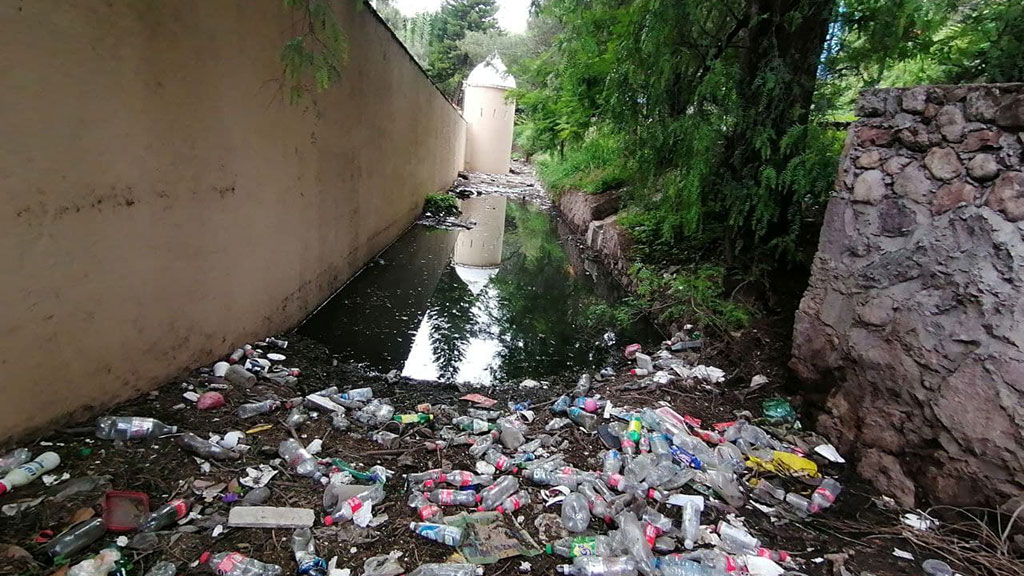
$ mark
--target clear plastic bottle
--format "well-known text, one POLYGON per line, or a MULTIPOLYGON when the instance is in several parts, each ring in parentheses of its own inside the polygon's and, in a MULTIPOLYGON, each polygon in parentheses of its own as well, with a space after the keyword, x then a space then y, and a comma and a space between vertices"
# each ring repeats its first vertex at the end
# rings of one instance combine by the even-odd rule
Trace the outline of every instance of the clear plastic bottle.
POLYGON ((101 439, 110 440, 127 440, 140 439, 176 433, 178 427, 166 425, 156 419, 137 417, 121 417, 105 416, 97 419, 96 426, 96 436, 101 439))
POLYGON ((432 503, 420 492, 412 491, 408 500, 408 505, 416 509, 418 517, 423 521, 427 522, 434 521, 440 521, 444 515, 442 509, 438 506, 432 503))
POLYGON ((295 558, 298 565, 297 574, 301 576, 326 576, 328 572, 328 567, 326 562, 316 554, 315 543, 311 530, 308 528, 301 528, 294 531, 292 537, 292 547, 295 558))
POLYGON ((679 555, 670 555, 659 559, 658 563, 658 567, 662 576, 727 576, 726 572, 689 560, 683 558, 679 555))
POLYGON ((177 572, 175 564, 167 561, 160 561, 151 567, 150 570, 145 573, 145 576, 176 576, 177 572))
POLYGON ((811 504, 810 500, 799 494, 791 492, 785 495, 785 501, 798 515, 803 516, 808 515, 811 504))
POLYGON ((190 501, 183 499, 175 499, 166 503, 162 506, 145 517, 137 529, 141 533, 158 531, 168 527, 185 517, 188 513, 191 505, 190 501))
POLYGON ((614 553, 611 539, 603 534, 596 536, 579 536, 562 538, 546 546, 545 551, 549 554, 554 554, 568 558, 575 558, 581 556, 588 556, 609 557, 614 553))
POLYGON ((344 413, 340 412, 333 412, 331 415, 331 426, 334 430, 339 431, 345 431, 349 428, 351 424, 349 420, 345 417, 344 413))
POLYGON ((623 557, 577 556, 574 560, 572 565, 559 565, 556 571, 567 576, 637 576, 637 563, 633 558, 623 557))
POLYGON ((515 422, 509 419, 502 419, 498 421, 498 426, 500 434, 499 438, 502 444, 507 448, 511 450, 516 450, 526 442, 524 433, 515 422))
POLYGON ((464 491, 460 490, 440 489, 425 494, 428 500, 441 506, 458 506, 475 507, 477 504, 477 492, 470 490, 464 491))
POLYGON ((773 505, 785 499, 786 494, 784 490, 773 485, 767 480, 760 480, 751 493, 751 497, 760 502, 773 505))
POLYGON ((249 388, 255 385, 257 381, 257 376, 245 368, 241 365, 237 364, 233 364, 225 371, 224 379, 234 385, 243 388, 249 388))
POLYGON ((474 434, 481 434, 492 429, 492 425, 486 421, 468 416, 460 416, 452 420, 452 424, 464 430, 474 434))
POLYGON ((521 490, 505 499, 496 509, 499 513, 512 513, 531 502, 531 498, 529 492, 521 490))
POLYGON ((810 506, 807 508, 810 513, 817 513, 831 506, 840 493, 842 489, 841 485, 835 480, 830 478, 825 478, 811 496, 810 506))
POLYGON ((512 459, 502 454, 496 449, 492 448, 484 454, 484 460, 495 467, 498 471, 516 473, 518 469, 512 459))
POLYGON ((726 551, 735 554, 756 554, 761 545, 759 540, 752 535, 745 529, 728 523, 724 521, 720 521, 717 526, 717 531, 722 542, 722 548, 726 551))
POLYGON ((697 562, 704 566, 730 573, 739 571, 740 567, 737 561, 730 555, 718 549, 701 549, 679 555, 681 558, 697 562))
MULTIPOLYGON (((382 501, 385 494, 382 484, 374 484, 356 495, 333 504, 333 513, 324 517, 324 525, 329 526, 345 522, 352 520, 359 511, 368 504, 375 504, 382 501)), ((325 491, 325 504, 327 504, 330 498, 325 491)))
POLYGON ((575 489, 579 483, 580 477, 572 467, 564 467, 562 468, 553 470, 544 468, 527 470, 523 472, 523 477, 535 484, 542 486, 565 486, 571 490, 575 489))
POLYGON ((741 451, 734 445, 730 443, 723 443, 715 447, 713 454, 718 468, 729 470, 735 473, 741 473, 745 468, 745 460, 741 451))
POLYGON ((276 400, 267 400, 257 403, 249 403, 240 405, 237 410, 238 418, 246 419, 276 410, 280 407, 281 403, 276 400))
POLYGON ((295 406, 288 414, 284 422, 286 426, 295 429, 300 427, 309 420, 309 414, 307 410, 301 406, 295 406))
POLYGON ((592 516, 596 517, 610 524, 612 514, 608 503, 604 496, 599 493, 592 482, 584 482, 579 485, 578 491, 587 498, 592 516))
POLYGON ((667 483, 679 473, 680 469, 677 465, 670 461, 663 462, 654 467, 645 477, 645 483, 652 487, 658 487, 667 483))
POLYGON ((23 464, 31 460, 31 452, 27 449, 23 448, 19 448, 7 454, 0 458, 0 474, 4 474, 23 464))
POLYGON ((377 399, 375 399, 366 406, 353 414, 353 418, 365 426, 372 427, 380 426, 391 420, 395 411, 394 407, 377 399))
POLYGON ((572 492, 566 496, 562 503, 561 514, 562 523, 567 530, 572 533, 577 533, 585 531, 589 526, 591 519, 591 514, 588 500, 584 495, 578 492, 572 492))
POLYGON ((654 433, 650 435, 651 451, 654 455, 658 464, 661 464, 667 462, 671 462, 673 458, 670 447, 670 441, 668 437, 660 433, 654 433))
POLYGON ((469 408, 467 411, 467 415, 472 418, 488 421, 497 419, 501 416, 501 412, 496 410, 486 410, 474 408, 469 408))
POLYGON ((630 556, 636 561, 637 569, 646 576, 654 576, 657 572, 655 565, 655 557, 647 541, 642 525, 632 512, 622 512, 615 518, 619 527, 617 537, 618 542, 616 545, 618 549, 628 551, 630 556))
POLYGON ((622 455, 618 450, 612 449, 608 449, 604 454, 602 461, 602 472, 609 475, 613 474, 617 474, 621 471, 622 463, 622 455))
POLYGON ((51 558, 63 557, 68 558, 80 551, 85 549, 98 540, 106 533, 107 529, 105 524, 101 518, 94 518, 77 523, 48 542, 42 550, 51 558))
POLYGON ((703 497, 696 496, 686 498, 682 506, 682 522, 681 529, 684 547, 688 550, 692 550, 699 539, 701 515, 704 506, 703 497))
POLYGON ((610 475, 602 474, 601 477, 609 487, 622 493, 641 494, 647 491, 647 485, 639 482, 636 482, 620 474, 614 474, 610 475))
POLYGON ((718 494, 730 505, 737 508, 742 506, 746 503, 746 499, 739 482, 736 476, 731 471, 719 470, 707 470, 703 473, 704 483, 718 494))
POLYGON ((492 476, 477 475, 469 471, 453 470, 453 471, 441 474, 431 481, 439 483, 446 483, 450 485, 458 487, 479 486, 486 486, 491 484, 495 481, 492 476))
POLYGON ((476 437, 468 451, 469 454, 475 458, 480 458, 492 447, 495 441, 497 434, 488 434, 482 436, 476 437))
POLYGON ((507 498, 519 490, 519 482, 517 478, 513 476, 503 476, 497 480, 494 484, 483 489, 479 494, 479 502, 481 510, 494 510, 507 498))
POLYGON ((672 443, 676 446, 695 456, 705 463, 714 461, 714 455, 712 451, 703 440, 685 433, 681 433, 672 438, 672 443))
POLYGON ((8 472, 0 482, 0 495, 7 493, 15 488, 28 484, 44 473, 52 470, 59 466, 61 461, 59 456, 53 452, 45 452, 29 462, 20 465, 8 472))
POLYGON ((655 455, 649 454, 642 454, 630 462, 625 468, 624 475, 637 482, 642 482, 647 476, 650 471, 654 468, 656 461, 655 455))
POLYGON ((552 405, 550 408, 550 411, 555 414, 561 414, 566 413, 569 408, 572 404, 572 400, 569 396, 563 395, 558 398, 552 405))
POLYGON ((364 387, 362 388, 352 389, 344 393, 340 394, 341 399, 348 401, 368 401, 374 398, 374 394, 372 388, 368 387, 364 387))
POLYGON ((216 574, 223 576, 281 576, 282 567, 272 564, 264 563, 252 558, 245 556, 238 552, 224 552, 216 554, 205 552, 200 556, 200 563, 205 564, 216 574))
POLYGON ((595 414, 590 413, 580 408, 574 406, 567 409, 567 417, 573 422, 588 432, 596 432, 599 424, 599 417, 595 414))
POLYGON ((301 443, 294 439, 288 439, 280 442, 278 453, 298 475, 312 478, 318 481, 323 475, 323 471, 317 460, 303 447, 301 443))
POLYGON ((482 573, 482 567, 469 563, 428 563, 419 566, 407 574, 407 576, 476 576, 482 573))
POLYGON ((455 547, 460 546, 463 536, 463 530, 460 528, 443 524, 439 524, 420 522, 421 523, 414 522, 410 524, 410 529, 419 535, 431 540, 450 546, 455 547))
POLYGON ((188 432, 176 438, 176 442, 184 449, 197 455, 203 458, 217 460, 236 460, 241 457, 239 453, 233 451, 208 441, 190 432, 188 432))
POLYGON ((579 378, 572 394, 577 397, 585 396, 589 393, 592 383, 592 377, 587 373, 583 373, 579 378))
POLYGON ((406 475, 407 481, 411 484, 421 484, 430 481, 437 482, 445 474, 443 470, 439 468, 435 469, 432 469, 420 472, 412 473, 406 475))

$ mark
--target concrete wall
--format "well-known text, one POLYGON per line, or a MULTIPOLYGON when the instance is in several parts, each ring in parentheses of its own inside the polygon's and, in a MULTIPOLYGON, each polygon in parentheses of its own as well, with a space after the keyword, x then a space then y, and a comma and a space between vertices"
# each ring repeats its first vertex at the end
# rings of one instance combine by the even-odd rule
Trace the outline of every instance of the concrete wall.
POLYGON ((186 368, 208 362, 243 342, 292 327, 416 219, 425 193, 446 189, 463 163, 464 120, 431 84, 372 9, 338 1, 338 17, 348 36, 350 54, 340 82, 311 105, 291 106, 282 101, 278 52, 292 32, 292 15, 279 0, 180 0, 173 2, 72 2, 42 0, 2 3, 0 13, 0 227, 0 388, 0 439, 44 425, 62 415, 109 404, 153 388, 186 368))
POLYGON ((499 88, 480 86, 468 86, 465 92, 464 113, 468 126, 466 145, 466 168, 471 171, 499 174, 508 173, 510 167, 515 113, 515 102, 505 100, 507 91, 499 88))
POLYGON ((799 377, 817 386, 833 386, 818 427, 847 455, 852 455, 860 474, 907 508, 922 504, 916 498, 922 494, 934 503, 998 508, 1024 491, 1024 245, 1024 84, 973 86, 938 86, 865 91, 859 101, 860 119, 851 128, 839 169, 835 196, 829 202, 808 287, 795 320, 792 366, 799 377))

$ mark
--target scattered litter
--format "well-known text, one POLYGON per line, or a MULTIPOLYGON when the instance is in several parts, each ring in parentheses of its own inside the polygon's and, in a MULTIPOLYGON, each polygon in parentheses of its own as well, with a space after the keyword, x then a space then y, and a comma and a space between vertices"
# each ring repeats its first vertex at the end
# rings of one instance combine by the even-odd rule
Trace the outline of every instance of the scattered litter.
POLYGON ((314 513, 312 509, 298 508, 287 508, 256 506, 237 507, 231 508, 228 520, 228 527, 267 528, 307 528, 313 526, 314 520, 314 513))
POLYGON ((484 408, 489 408, 497 404, 497 400, 492 399, 476 393, 472 393, 461 397, 460 399, 471 402, 484 408))
POLYGON ((896 548, 893 549, 892 555, 899 558, 913 561, 914 557, 912 553, 896 548))
POLYGON ((822 444, 815 447, 814 451, 831 462, 840 464, 844 464, 847 462, 841 456, 832 444, 822 444))
POLYGON ((918 509, 915 513, 906 513, 901 516, 902 523, 918 530, 925 531, 933 529, 938 526, 938 521, 918 509))

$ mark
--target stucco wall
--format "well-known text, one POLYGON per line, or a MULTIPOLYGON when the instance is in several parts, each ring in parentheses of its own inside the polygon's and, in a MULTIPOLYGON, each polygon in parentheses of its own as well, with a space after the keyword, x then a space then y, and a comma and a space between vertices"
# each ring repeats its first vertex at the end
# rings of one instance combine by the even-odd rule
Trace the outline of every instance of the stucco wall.
POLYGON ((507 91, 499 88, 480 86, 468 86, 465 93, 464 113, 468 126, 466 145, 466 168, 471 171, 500 174, 508 173, 510 167, 515 113, 515 102, 506 100, 507 91))
POLYGON ((340 82, 312 105, 291 106, 281 100, 278 52, 291 31, 292 15, 279 0, 180 0, 173 2, 71 2, 41 0, 0 5, 0 200, 0 351, 0 439, 44 425, 63 415, 109 404, 154 387, 188 367, 208 362, 243 342, 292 327, 415 220, 425 193, 446 189, 463 163, 464 120, 433 86, 371 9, 338 1, 338 16, 348 36, 349 58, 340 82))

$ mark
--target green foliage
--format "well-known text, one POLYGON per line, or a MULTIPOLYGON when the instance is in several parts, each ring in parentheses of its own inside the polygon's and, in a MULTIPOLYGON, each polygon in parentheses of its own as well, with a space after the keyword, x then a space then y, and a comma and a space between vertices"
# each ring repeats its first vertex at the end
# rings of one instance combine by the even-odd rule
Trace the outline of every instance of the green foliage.
POLYGON ((429 65, 429 56, 430 42, 436 13, 423 12, 410 17, 404 16, 394 4, 392 0, 372 0, 373 6, 409 51, 420 66, 426 70, 429 65))
POLYGON ((285 5, 297 15, 297 35, 287 41, 281 50, 279 59, 283 67, 283 76, 289 101, 294 105, 313 92, 323 92, 340 78, 342 68, 347 58, 347 41, 335 17, 331 0, 284 0, 285 5))
POLYGON ((495 0, 445 0, 434 20, 431 32, 429 55, 430 66, 428 72, 432 80, 449 98, 456 99, 459 93, 462 82, 469 73, 472 63, 469 56, 459 45, 469 32, 485 32, 497 29, 496 15, 498 8, 495 0))
POLYGON ((595 135, 576 146, 568 147, 563 155, 551 154, 540 156, 536 161, 538 175, 550 191, 557 196, 566 190, 573 189, 591 193, 598 193, 622 187, 629 180, 629 170, 624 161, 622 143, 613 135, 595 135))
POLYGON ((423 212, 436 216, 443 217, 451 217, 458 216, 461 212, 458 199, 456 197, 446 193, 431 193, 426 196, 424 204, 423 212))

